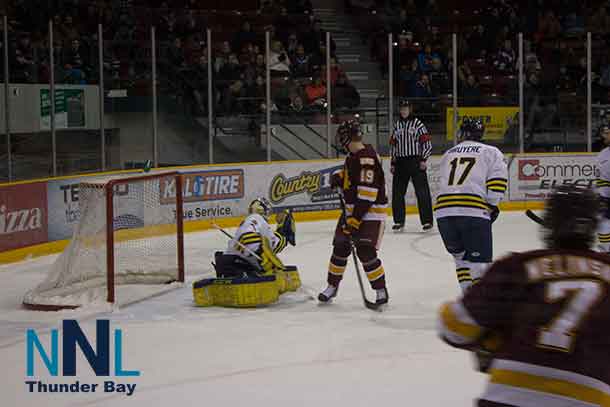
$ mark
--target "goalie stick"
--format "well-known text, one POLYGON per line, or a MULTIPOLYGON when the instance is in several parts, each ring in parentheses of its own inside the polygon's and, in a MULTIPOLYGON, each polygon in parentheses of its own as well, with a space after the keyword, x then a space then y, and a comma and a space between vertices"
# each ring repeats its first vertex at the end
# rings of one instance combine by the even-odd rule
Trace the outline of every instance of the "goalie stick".
MULTIPOLYGON (((348 238, 351 248, 351 252, 355 268, 360 290, 361 294, 365 307, 372 310, 379 311, 383 304, 378 304, 374 302, 369 301, 366 296, 358 261, 356 254, 356 250, 355 245, 353 239, 351 235, 349 235, 348 238)), ((343 194, 341 190, 338 190, 343 222, 346 222, 347 214, 345 202, 343 194)))
POLYGON ((544 226, 544 222, 542 218, 541 218, 532 211, 532 210, 529 209, 525 211, 525 215, 530 219, 536 223, 542 226, 544 226))

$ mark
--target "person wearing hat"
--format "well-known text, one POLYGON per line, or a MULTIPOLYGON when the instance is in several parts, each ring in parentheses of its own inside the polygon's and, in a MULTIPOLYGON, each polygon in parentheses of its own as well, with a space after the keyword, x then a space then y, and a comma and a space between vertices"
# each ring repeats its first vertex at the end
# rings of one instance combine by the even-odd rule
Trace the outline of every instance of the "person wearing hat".
POLYGON ((432 151, 431 137, 426 127, 420 120, 412 114, 412 107, 409 101, 403 99, 399 104, 400 116, 394 125, 390 141, 392 162, 391 163, 391 171, 393 175, 392 202, 394 225, 392 229, 396 231, 404 230, 406 212, 405 211, 405 197, 409 182, 412 181, 415 189, 421 224, 425 232, 433 227, 433 217, 430 190, 427 175, 427 161, 432 151))

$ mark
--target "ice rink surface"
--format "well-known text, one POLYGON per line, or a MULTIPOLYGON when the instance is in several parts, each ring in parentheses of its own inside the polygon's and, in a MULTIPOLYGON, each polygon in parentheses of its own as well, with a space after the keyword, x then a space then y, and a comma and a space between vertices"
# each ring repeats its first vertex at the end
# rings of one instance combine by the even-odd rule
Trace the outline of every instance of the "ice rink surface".
MULTIPOLYGON (((336 299, 331 305, 319 305, 302 294, 284 295, 278 304, 260 309, 245 310, 193 307, 190 283, 194 280, 211 274, 210 260, 214 251, 227 245, 225 238, 215 230, 186 235, 187 283, 184 287, 110 313, 86 310, 45 313, 20 310, 23 293, 41 281, 56 255, 0 267, 0 360, 2 405, 7 407, 48 406, 291 406, 411 406, 450 407, 471 406, 483 388, 485 376, 474 371, 469 353, 452 349, 439 340, 435 330, 437 309, 443 301, 455 298, 459 292, 452 259, 445 251, 437 231, 420 232, 419 222, 411 215, 406 231, 400 234, 391 233, 388 222, 380 256, 385 265, 391 304, 382 314, 364 309, 351 261, 336 299), (25 329, 36 328, 41 332, 60 325, 62 319, 77 318, 91 339, 96 318, 112 319, 111 329, 122 328, 124 339, 123 369, 141 370, 141 376, 132 378, 109 378, 121 383, 137 383, 135 393, 130 396, 101 392, 85 394, 41 394, 27 392, 25 329)), ((334 221, 297 224, 297 248, 289 246, 281 256, 286 264, 298 265, 305 289, 316 293, 325 286, 327 264, 330 256, 334 221)), ((519 212, 502 214, 494 226, 495 259, 511 251, 522 251, 541 247, 537 226, 519 212)), ((50 378, 46 372, 38 377, 52 383, 62 382, 101 383, 108 378, 96 377, 82 357, 76 378, 50 378)), ((49 334, 41 334, 41 342, 49 343, 49 334)), ((374 293, 368 289, 369 298, 374 299, 374 293)), ((35 366, 42 371, 42 363, 35 366)))

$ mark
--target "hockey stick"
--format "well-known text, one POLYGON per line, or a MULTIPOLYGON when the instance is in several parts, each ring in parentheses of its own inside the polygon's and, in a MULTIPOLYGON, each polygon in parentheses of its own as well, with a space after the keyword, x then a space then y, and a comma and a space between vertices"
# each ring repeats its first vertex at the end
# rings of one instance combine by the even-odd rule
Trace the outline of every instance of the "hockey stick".
MULTIPOLYGON (((358 261, 356 254, 356 250, 355 245, 353 239, 349 234, 348 239, 350 243, 351 251, 352 256, 355 268, 360 290, 363 301, 366 308, 377 311, 380 309, 381 305, 374 302, 369 301, 366 296, 358 261)), ((347 213, 346 206, 343 194, 340 189, 338 193, 340 201, 343 222, 345 223, 347 219, 347 213)))
MULTIPOLYGON (((258 260, 258 261, 262 261, 262 258, 255 252, 240 242, 236 240, 235 242, 243 249, 258 260)), ((233 236, 226 231, 221 227, 220 226, 213 222, 212 227, 218 230, 230 239, 234 240, 233 236)))
POLYGON ((532 211, 533 210, 528 209, 525 211, 525 215, 530 219, 536 223, 542 226, 544 226, 544 222, 542 218, 541 218, 532 211))

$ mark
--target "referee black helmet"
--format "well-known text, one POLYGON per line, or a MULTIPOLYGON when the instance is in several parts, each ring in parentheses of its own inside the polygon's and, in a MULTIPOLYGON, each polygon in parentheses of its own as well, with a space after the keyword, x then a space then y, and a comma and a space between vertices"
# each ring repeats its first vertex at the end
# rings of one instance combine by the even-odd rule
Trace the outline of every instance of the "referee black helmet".
POLYGON ((479 141, 483 138, 485 127, 481 119, 477 118, 469 118, 467 117, 463 119, 462 124, 460 128, 460 138, 463 140, 468 140, 479 141))

